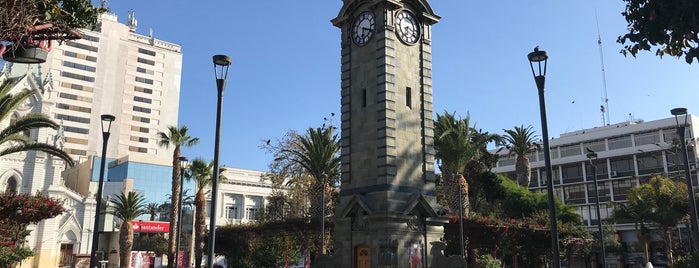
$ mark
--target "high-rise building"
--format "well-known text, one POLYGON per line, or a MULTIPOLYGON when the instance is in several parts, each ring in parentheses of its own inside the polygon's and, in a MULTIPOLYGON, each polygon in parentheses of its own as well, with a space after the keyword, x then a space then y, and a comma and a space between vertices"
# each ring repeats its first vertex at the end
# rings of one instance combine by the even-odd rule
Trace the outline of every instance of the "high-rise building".
MULTIPOLYGON (((101 114, 110 114, 117 117, 110 130, 111 134, 107 148, 107 171, 113 174, 105 174, 104 201, 120 191, 139 191, 151 202, 163 202, 164 189, 170 189, 172 150, 157 146, 157 133, 177 124, 182 63, 181 46, 135 33, 136 21, 132 12, 126 24, 119 23, 115 14, 103 14, 95 29, 82 29, 83 39, 66 41, 52 48, 44 64, 16 64, 4 63, 0 72, 0 83, 11 78, 13 91, 30 90, 37 94, 15 112, 12 119, 30 112, 44 113, 62 125, 59 130, 43 129, 29 133, 32 139, 58 146, 70 154, 80 165, 64 173, 66 163, 40 152, 24 152, 3 156, 0 160, 0 190, 26 194, 39 193, 63 200, 66 213, 55 218, 44 220, 33 227, 25 245, 33 249, 36 256, 24 262, 21 267, 58 267, 75 265, 77 260, 89 260, 95 216, 95 200, 102 143, 101 114)), ((117 229, 110 217, 105 217, 104 223, 100 223, 98 257, 114 264, 118 263, 117 229)), ((11 119, 0 122, 0 126, 6 126, 11 119)))
POLYGON ((118 23, 116 14, 103 14, 100 21, 94 30, 83 29, 83 39, 65 41, 62 45, 53 47, 45 63, 38 65, 16 64, 9 68, 13 76, 23 75, 33 70, 42 76, 36 79, 51 80, 52 90, 46 93, 55 106, 50 116, 58 122, 62 122, 64 131, 64 150, 79 162, 84 162, 90 155, 100 155, 102 144, 100 114, 111 114, 117 117, 112 126, 110 141, 107 152, 107 158, 118 158, 126 155, 139 154, 160 159, 172 159, 170 151, 159 147, 155 138, 158 131, 165 131, 169 125, 177 125, 182 64, 182 53, 179 45, 155 39, 152 35, 146 36, 135 33, 136 23, 133 13, 130 12, 127 24, 118 23))
MULTIPOLYGON (((686 182, 684 173, 685 169, 677 132, 677 120, 673 117, 648 122, 632 121, 560 134, 558 138, 550 139, 552 173, 555 196, 566 204, 573 207, 583 219, 585 225, 594 231, 600 220, 606 221, 612 216, 614 208, 608 202, 625 202, 627 192, 632 188, 648 181, 654 176, 661 175, 680 182, 686 182), (596 198, 600 199, 601 215, 596 215, 596 198), (598 156, 591 162, 586 155, 592 150, 598 156), (595 194, 594 185, 595 174, 598 182, 598 190, 595 194)), ((619 236, 619 240, 626 251, 624 261, 627 265, 644 264, 634 223, 617 223, 615 226, 619 236)), ((531 191, 545 193, 548 180, 546 179, 543 150, 528 154, 532 169, 532 175, 529 187, 531 191)), ((686 140, 693 186, 697 188, 696 158, 697 134, 698 129, 692 122, 699 122, 699 117, 687 115, 686 140)), ((499 160, 492 172, 505 174, 514 179, 516 156, 507 157, 507 149, 502 149, 499 153, 499 160)), ((688 227, 682 225, 677 237, 685 247, 690 246, 688 227)), ((662 252, 660 236, 655 236, 650 248, 655 252, 662 252)), ((616 262, 616 256, 609 254, 607 263, 616 262)), ((683 124, 685 116, 679 116, 679 123, 683 124)))

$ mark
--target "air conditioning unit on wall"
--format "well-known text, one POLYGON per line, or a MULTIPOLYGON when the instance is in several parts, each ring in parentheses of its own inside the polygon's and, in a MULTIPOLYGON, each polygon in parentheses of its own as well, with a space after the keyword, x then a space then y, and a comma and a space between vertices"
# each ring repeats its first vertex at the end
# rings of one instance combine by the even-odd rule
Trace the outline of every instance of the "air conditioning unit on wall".
POLYGON ((610 171, 611 178, 612 177, 616 177, 617 176, 617 172, 615 171, 610 171))
POLYGON ((690 171, 695 171, 696 169, 696 164, 691 164, 689 165, 690 171))

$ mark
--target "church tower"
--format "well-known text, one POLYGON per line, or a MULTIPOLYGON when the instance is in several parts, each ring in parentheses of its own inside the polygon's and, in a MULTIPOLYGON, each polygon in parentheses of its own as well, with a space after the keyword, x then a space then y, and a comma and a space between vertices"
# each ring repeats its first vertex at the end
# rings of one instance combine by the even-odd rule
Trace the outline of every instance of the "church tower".
POLYGON ((415 267, 412 263, 428 267, 432 242, 440 242, 443 221, 436 212, 433 138, 431 28, 440 18, 432 10, 427 0, 343 0, 343 7, 332 23, 341 30, 341 148, 342 172, 339 203, 335 211, 334 249, 335 267, 415 267))

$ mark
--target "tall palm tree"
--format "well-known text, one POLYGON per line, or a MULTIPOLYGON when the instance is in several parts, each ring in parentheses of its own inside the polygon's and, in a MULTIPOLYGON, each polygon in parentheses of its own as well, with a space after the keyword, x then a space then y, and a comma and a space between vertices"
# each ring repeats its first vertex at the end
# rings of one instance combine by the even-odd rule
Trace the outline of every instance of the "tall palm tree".
MULTIPOLYGON (((190 147, 195 145, 199 142, 199 138, 189 136, 187 126, 183 125, 179 128, 172 126, 168 126, 167 132, 158 132, 159 139, 158 142, 159 146, 166 148, 174 147, 173 153, 172 186, 172 190, 170 198, 171 209, 170 212, 170 227, 168 246, 168 260, 173 260, 176 252, 176 235, 178 231, 176 222, 180 207, 179 199, 176 197, 179 197, 181 189, 180 180, 180 167, 181 147, 190 147)), ((173 268, 176 263, 172 261, 168 261, 168 268, 173 268)))
POLYGON ((473 141, 476 132, 470 125, 470 114, 467 114, 466 118, 462 119, 455 116, 455 112, 451 114, 445 111, 444 115, 437 114, 434 126, 434 146, 436 153, 436 158, 441 162, 440 167, 444 176, 445 182, 443 187, 449 208, 454 212, 459 211, 461 203, 464 209, 466 215, 469 211, 468 184, 464 176, 464 174, 467 164, 479 156, 479 147, 473 141))
MULTIPOLYGON (((328 179, 333 180, 339 175, 340 159, 338 154, 340 149, 339 140, 338 136, 334 133, 334 126, 319 128, 308 128, 305 134, 292 141, 292 147, 282 150, 289 155, 291 162, 300 165, 305 173, 311 176, 314 180, 310 194, 310 211, 311 217, 320 217, 322 213, 331 203, 331 198, 332 188, 328 179), (322 204, 322 195, 324 191, 326 198, 325 204, 322 204)), ((287 184, 291 184, 295 183, 297 179, 292 179, 287 184)))
POLYGON ((17 118, 12 118, 15 110, 36 93, 34 91, 24 90, 15 94, 10 93, 16 80, 14 79, 6 79, 0 86, 0 123, 11 119, 8 126, 0 130, 0 157, 18 152, 31 151, 40 151, 59 158, 65 161, 68 165, 73 166, 74 162, 72 158, 60 148, 46 143, 32 141, 28 134, 31 130, 43 128, 59 129, 59 125, 44 114, 32 112, 21 116, 17 118))
POLYGON ((147 213, 145 201, 142 195, 136 192, 130 192, 127 194, 121 191, 120 195, 115 196, 114 200, 114 204, 111 208, 108 213, 113 215, 122 221, 119 233, 119 247, 120 267, 131 267, 131 252, 133 244, 133 236, 134 231, 131 222, 138 217, 147 213))
POLYGON ((515 168, 516 180, 519 185, 527 187, 529 186, 531 179, 531 165, 527 154, 540 150, 540 145, 534 141, 537 137, 531 125, 525 128, 522 124, 522 126, 515 126, 514 129, 505 129, 505 135, 503 136, 509 150, 508 157, 512 157, 513 153, 517 155, 515 168))
MULTIPOLYGON (((190 171, 188 174, 187 178, 195 180, 196 190, 194 201, 195 211, 195 222, 194 226, 195 230, 195 242, 194 246, 195 256, 195 267, 200 268, 204 249, 204 241, 206 234, 206 198, 204 189, 208 188, 211 185, 213 173, 213 162, 206 163, 202 158, 196 158, 191 162, 189 167, 190 171)), ((222 174, 226 167, 219 167, 219 182, 227 181, 227 178, 222 174)))

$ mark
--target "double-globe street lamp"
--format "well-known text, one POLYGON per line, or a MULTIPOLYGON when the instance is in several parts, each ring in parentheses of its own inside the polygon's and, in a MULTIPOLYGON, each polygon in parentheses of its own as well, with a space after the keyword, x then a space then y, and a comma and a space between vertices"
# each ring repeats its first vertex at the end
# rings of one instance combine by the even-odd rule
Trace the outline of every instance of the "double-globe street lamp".
POLYGON ((217 96, 217 111, 215 135, 215 143, 213 165, 212 190, 211 197, 211 201, 209 235, 209 251, 207 257, 207 267, 211 268, 214 265, 216 220, 216 212, 219 171, 219 158, 222 106, 223 93, 225 86, 229 68, 232 61, 230 57, 226 55, 214 55, 213 60, 218 95, 217 96))
POLYGON ((553 185, 554 181, 552 175, 549 141, 546 112, 544 91, 545 79, 548 56, 546 52, 547 51, 539 50, 538 45, 534 50, 534 51, 528 54, 528 58, 538 91, 540 110, 544 154, 545 162, 545 168, 547 181, 548 203, 550 215, 552 254, 554 268, 560 268, 560 253, 558 241, 558 231, 556 219, 556 208, 553 185), (533 66, 537 65, 538 73, 533 66))
POLYGON ((180 192, 178 198, 178 203, 180 204, 180 208, 178 212, 177 221, 176 248, 174 262, 175 260, 175 267, 179 267, 180 262, 179 261, 180 243, 182 230, 182 215, 183 211, 182 206, 183 193, 184 191, 183 187, 184 185, 185 171, 188 164, 188 160, 187 157, 179 156, 180 166, 180 192))
POLYGON ((598 188, 597 177, 597 166, 593 162, 593 160, 597 159, 598 155, 593 151, 587 148, 588 153, 586 155, 589 160, 593 175, 593 179, 595 195, 596 203, 596 211, 598 219, 598 228, 600 248, 601 252, 601 256, 598 262, 598 268, 600 263, 602 267, 606 267, 606 255, 604 243, 604 238, 602 224, 602 219, 600 211, 600 204, 598 188))
POLYGON ((679 142, 683 151, 686 182, 688 190, 688 196, 690 204, 690 219, 692 231, 690 235, 693 246, 691 252, 696 252, 699 248, 699 226, 697 220, 697 215, 695 193, 690 171, 688 150, 685 141, 686 136, 685 131, 688 119, 687 108, 676 108, 671 110, 671 114, 675 116, 677 127, 677 133, 679 137, 679 142), (684 123, 680 124, 679 116, 684 116, 684 123))
POLYGON ((107 145, 110 134, 110 129, 113 121, 115 121, 115 116, 107 114, 101 114, 101 125, 103 141, 102 148, 100 166, 100 170, 98 186, 96 198, 96 206, 95 217, 93 227, 93 232, 91 253, 90 262, 90 268, 95 268, 98 264, 96 253, 98 249, 99 236, 100 226, 99 227, 102 205, 102 194, 104 181, 104 177, 106 158, 106 153, 107 145))

